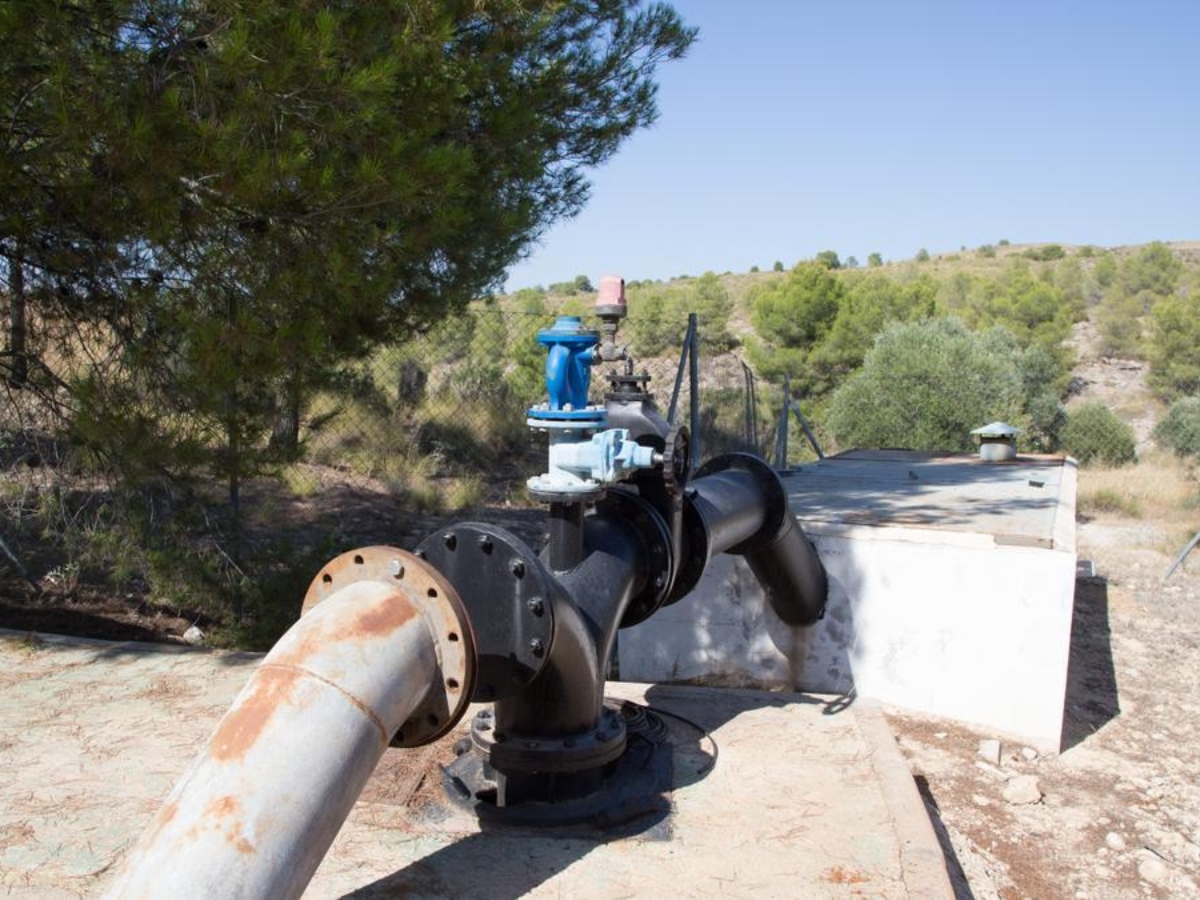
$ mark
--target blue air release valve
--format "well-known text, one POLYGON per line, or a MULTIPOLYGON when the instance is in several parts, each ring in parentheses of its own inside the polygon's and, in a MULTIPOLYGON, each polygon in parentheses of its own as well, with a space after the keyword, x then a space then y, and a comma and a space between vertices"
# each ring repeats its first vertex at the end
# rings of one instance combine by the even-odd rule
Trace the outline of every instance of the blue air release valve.
POLYGON ((587 405, 591 366, 601 360, 594 351, 599 339, 598 332, 583 327, 580 316, 560 316, 552 327, 538 331, 537 340, 549 349, 545 369, 548 401, 528 409, 527 424, 532 428, 549 432, 549 467, 547 472, 529 479, 528 486, 533 495, 552 502, 581 502, 599 497, 604 486, 622 479, 637 469, 651 467, 661 461, 652 448, 643 446, 630 439, 627 429, 601 430, 607 419, 605 407, 587 405))
POLYGON ((573 421, 582 426, 589 422, 597 427, 603 425, 606 415, 604 407, 588 407, 591 366, 596 360, 592 350, 600 340, 597 332, 583 327, 581 318, 577 316, 560 316, 552 326, 537 332, 537 341, 548 348, 545 373, 548 402, 531 408, 528 412, 529 419, 547 421, 573 421))

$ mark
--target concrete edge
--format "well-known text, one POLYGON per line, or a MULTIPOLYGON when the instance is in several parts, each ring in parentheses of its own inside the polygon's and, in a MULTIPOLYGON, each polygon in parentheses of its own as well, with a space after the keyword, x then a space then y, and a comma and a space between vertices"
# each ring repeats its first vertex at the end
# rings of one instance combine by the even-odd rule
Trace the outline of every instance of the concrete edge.
POLYGON ((233 658, 239 662, 256 662, 266 656, 265 652, 258 651, 217 648, 205 645, 194 645, 132 640, 116 640, 57 634, 52 632, 0 628, 0 642, 27 643, 34 646, 95 648, 98 652, 127 654, 204 655, 225 658, 233 658))
POLYGON ((1076 522, 1078 499, 1078 463, 1070 456, 1064 458, 1061 476, 1058 501, 1055 518, 1052 528, 1054 547, 1073 554, 1077 554, 1077 527, 1076 522))
POLYGON ((911 897, 954 899, 955 895, 946 865, 946 859, 909 768, 884 717, 879 705, 873 700, 860 698, 851 707, 859 731, 871 753, 871 761, 900 845, 901 867, 906 891, 911 897))

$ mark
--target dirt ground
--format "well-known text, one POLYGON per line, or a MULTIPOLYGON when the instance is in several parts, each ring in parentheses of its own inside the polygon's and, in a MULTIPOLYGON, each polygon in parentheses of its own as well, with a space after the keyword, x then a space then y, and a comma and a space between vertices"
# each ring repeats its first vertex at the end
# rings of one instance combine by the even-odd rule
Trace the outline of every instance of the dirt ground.
POLYGON ((1163 581, 1172 558, 1157 551, 1137 548, 1147 542, 1147 527, 1092 520, 1079 528, 1080 559, 1095 561, 1096 575, 1077 581, 1062 753, 1044 756, 1002 735, 893 711, 888 719, 912 770, 943 846, 960 898, 1119 898, 1200 896, 1200 580, 1200 559, 1163 581), (999 761, 988 757, 980 742, 999 739, 999 761))

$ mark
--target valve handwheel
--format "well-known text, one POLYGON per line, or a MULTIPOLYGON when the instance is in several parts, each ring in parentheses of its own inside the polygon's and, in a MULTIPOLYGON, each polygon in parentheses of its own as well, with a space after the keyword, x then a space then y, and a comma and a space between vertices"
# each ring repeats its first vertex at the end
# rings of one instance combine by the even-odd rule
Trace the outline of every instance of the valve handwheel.
POLYGON ((692 467, 689 430, 684 426, 680 425, 671 427, 666 436, 663 457, 663 477, 668 490, 674 493, 682 492, 690 476, 692 467))

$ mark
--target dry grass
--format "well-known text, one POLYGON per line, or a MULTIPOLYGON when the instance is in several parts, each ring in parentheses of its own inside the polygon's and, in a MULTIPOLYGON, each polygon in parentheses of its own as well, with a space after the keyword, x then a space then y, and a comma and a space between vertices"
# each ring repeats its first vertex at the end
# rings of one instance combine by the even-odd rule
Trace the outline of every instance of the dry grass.
POLYGON ((1137 465, 1117 468, 1088 468, 1079 470, 1078 507, 1080 513, 1101 518, 1131 518, 1152 521, 1167 531, 1195 529, 1200 518, 1200 483, 1195 468, 1171 455, 1152 450, 1146 453, 1137 465))

